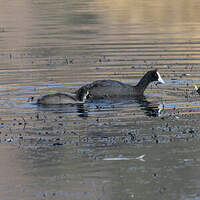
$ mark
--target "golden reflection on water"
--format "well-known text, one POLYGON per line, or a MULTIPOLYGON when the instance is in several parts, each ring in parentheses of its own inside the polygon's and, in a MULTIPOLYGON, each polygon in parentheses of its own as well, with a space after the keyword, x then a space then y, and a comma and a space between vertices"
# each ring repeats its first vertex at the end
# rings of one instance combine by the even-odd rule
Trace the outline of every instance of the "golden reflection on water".
POLYGON ((33 26, 33 18, 31 10, 31 1, 30 1, 23 0, 18 2, 14 1, 1 1, 0 14, 0 24, 2 31, 1 30, 1 35, 6 36, 3 38, 7 39, 3 42, 1 42, 1 52, 3 47, 4 50, 11 50, 19 48, 26 46, 27 41, 28 42, 26 38, 28 33, 30 32, 30 27, 33 26))
POLYGON ((155 23, 159 23, 159 25, 167 24, 182 23, 191 23, 189 22, 195 23, 199 22, 199 8, 200 4, 199 1, 192 1, 182 0, 176 1, 172 0, 166 1, 155 0, 151 1, 131 0, 104 0, 98 1, 100 0, 95 0, 95 4, 93 1, 91 5, 97 5, 101 8, 100 10, 106 14, 106 18, 111 20, 104 21, 109 23, 110 22, 114 24, 140 24, 145 22, 154 24, 155 23))

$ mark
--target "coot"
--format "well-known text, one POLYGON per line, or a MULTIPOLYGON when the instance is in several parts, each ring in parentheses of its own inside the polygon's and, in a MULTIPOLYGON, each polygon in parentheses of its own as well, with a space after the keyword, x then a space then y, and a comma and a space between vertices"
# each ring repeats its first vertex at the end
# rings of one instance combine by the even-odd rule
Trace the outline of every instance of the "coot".
POLYGON ((113 80, 98 80, 91 83, 83 86, 76 91, 76 95, 78 100, 81 100, 82 96, 86 93, 88 92, 91 94, 87 97, 90 99, 108 99, 115 98, 141 96, 143 95, 145 90, 150 83, 156 81, 160 82, 161 83, 165 83, 163 79, 161 77, 157 69, 149 71, 141 78, 141 79, 136 86, 133 86, 129 84, 125 84, 121 82, 113 80))
POLYGON ((67 93, 58 93, 46 95, 42 97, 37 100, 37 104, 49 105, 53 105, 68 104, 79 104, 84 103, 87 98, 88 98, 89 92, 90 91, 86 91, 85 93, 80 94, 79 99, 77 99, 76 95, 67 93))

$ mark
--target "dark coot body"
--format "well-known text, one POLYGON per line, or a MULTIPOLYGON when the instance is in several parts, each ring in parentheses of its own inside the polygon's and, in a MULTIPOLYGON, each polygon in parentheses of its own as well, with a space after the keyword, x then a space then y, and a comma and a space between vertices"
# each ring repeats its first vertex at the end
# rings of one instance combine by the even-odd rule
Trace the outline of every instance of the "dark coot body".
POLYGON ((89 99, 109 99, 113 98, 130 97, 134 97, 141 96, 143 95, 145 90, 150 83, 156 81, 161 82, 159 83, 164 83, 164 82, 156 68, 155 70, 149 71, 144 75, 136 86, 133 86, 129 84, 125 84, 121 82, 113 80, 101 80, 95 81, 80 88, 76 91, 77 99, 81 100, 81 97, 84 93, 89 92, 89 99))

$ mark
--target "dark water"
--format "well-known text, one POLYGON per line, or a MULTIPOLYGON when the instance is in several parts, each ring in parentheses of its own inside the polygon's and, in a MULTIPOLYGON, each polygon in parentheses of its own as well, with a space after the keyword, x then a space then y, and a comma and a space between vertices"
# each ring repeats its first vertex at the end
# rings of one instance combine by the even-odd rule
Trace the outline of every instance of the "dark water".
POLYGON ((146 199, 150 200, 163 199, 200 200, 200 119, 200 97, 194 91, 194 85, 200 86, 200 24, 199 1, 162 1, 154 0, 150 2, 138 0, 131 1, 125 0, 115 1, 111 0, 79 1, 50 0, 42 1, 20 0, 22 1, 2 1, 0 8, 0 114, 0 199, 4 200, 29 199, 66 199, 96 200, 105 199, 146 199), (158 68, 166 84, 149 86, 145 93, 145 100, 123 100, 116 102, 87 102, 83 106, 39 107, 29 101, 30 97, 38 97, 46 94, 58 92, 73 92, 82 85, 99 79, 114 79, 135 85, 147 70, 158 68))

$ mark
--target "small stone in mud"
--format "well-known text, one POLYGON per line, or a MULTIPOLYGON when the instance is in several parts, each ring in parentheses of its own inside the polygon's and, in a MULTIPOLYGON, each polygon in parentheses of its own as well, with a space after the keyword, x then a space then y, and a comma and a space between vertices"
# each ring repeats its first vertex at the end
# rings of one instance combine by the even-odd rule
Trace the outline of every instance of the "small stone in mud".
POLYGON ((37 112, 36 117, 36 119, 39 120, 39 114, 37 112))
POLYGON ((63 145, 63 143, 57 142, 52 144, 54 145, 52 146, 59 146, 63 145))
POLYGON ((47 139, 43 138, 40 137, 38 140, 38 142, 44 142, 49 141, 47 139))
POLYGON ((190 129, 189 132, 189 133, 193 134, 191 133, 195 133, 194 129, 190 129))
POLYGON ((163 188, 160 188, 159 192, 162 193, 166 192, 167 189, 165 187, 161 187, 163 188))
POLYGON ((128 135, 130 135, 132 141, 135 141, 136 137, 135 134, 133 134, 129 132, 128 135))
POLYGON ((157 145, 159 142, 159 140, 158 139, 155 140, 156 142, 157 145))
POLYGON ((154 173, 153 175, 154 177, 158 176, 157 173, 154 173))
POLYGON ((157 138, 157 136, 158 135, 154 134, 152 136, 153 139, 157 138))
POLYGON ((14 141, 14 139, 13 138, 9 138, 5 141, 9 142, 9 143, 14 141))

